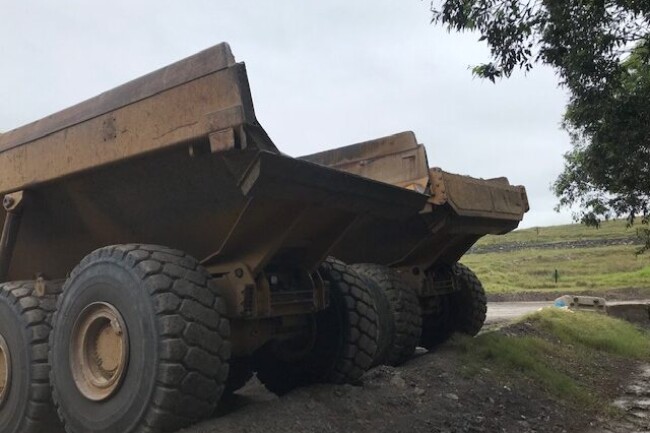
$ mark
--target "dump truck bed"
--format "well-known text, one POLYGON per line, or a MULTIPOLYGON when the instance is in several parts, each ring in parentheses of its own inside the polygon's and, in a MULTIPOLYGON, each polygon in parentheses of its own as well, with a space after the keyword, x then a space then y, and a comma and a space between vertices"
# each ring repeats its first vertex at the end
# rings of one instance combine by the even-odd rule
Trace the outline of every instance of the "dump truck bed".
POLYGON ((335 243, 362 214, 402 219, 424 207, 426 196, 282 155, 256 120, 244 64, 235 62, 227 44, 222 44, 126 84, 80 104, 0 136, 0 192, 16 198, 25 208, 11 259, 8 279, 32 278, 36 274, 63 278, 85 254, 101 246, 130 242, 155 243, 177 248, 203 260, 206 266, 223 266, 240 262, 256 273, 277 256, 311 270, 327 255, 335 243))

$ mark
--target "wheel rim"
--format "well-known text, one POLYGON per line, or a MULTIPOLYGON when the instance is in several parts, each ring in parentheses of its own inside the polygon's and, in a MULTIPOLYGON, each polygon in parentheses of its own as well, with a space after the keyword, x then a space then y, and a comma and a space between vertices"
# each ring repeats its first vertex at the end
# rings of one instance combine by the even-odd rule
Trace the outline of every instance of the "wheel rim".
POLYGON ((89 304, 81 313, 74 324, 70 349, 70 365, 74 381, 79 391, 88 399, 94 401, 106 400, 116 393, 120 386, 127 370, 128 364, 129 347, 128 332, 123 319, 118 310, 110 304, 102 302, 89 304))
POLYGON ((11 361, 9 349, 3 336, 0 334, 0 408, 3 405, 9 393, 11 382, 11 361))

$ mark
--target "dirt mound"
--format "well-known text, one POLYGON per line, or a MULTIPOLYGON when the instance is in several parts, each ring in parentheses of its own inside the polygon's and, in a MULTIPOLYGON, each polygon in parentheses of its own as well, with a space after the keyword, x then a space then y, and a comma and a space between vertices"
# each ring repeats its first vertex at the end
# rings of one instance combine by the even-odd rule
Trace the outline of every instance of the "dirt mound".
POLYGON ((319 385, 297 390, 280 399, 269 394, 254 380, 220 408, 220 417, 185 430, 184 433, 214 433, 227 431, 252 433, 317 432, 428 432, 553 432, 578 431, 589 422, 585 415, 577 414, 563 404, 545 396, 535 383, 513 378, 505 380, 486 368, 477 375, 465 375, 458 367, 460 363, 459 354, 451 348, 444 348, 436 353, 420 354, 400 368, 382 366, 369 371, 363 378, 363 386, 343 386, 319 385))

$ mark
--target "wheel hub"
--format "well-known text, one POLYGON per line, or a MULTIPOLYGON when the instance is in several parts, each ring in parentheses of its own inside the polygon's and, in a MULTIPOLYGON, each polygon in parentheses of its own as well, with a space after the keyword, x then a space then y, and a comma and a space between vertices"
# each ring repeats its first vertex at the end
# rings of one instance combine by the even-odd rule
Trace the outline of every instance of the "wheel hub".
POLYGON ((70 357, 70 366, 75 383, 79 391, 88 399, 94 401, 100 401, 110 398, 119 388, 127 370, 129 346, 128 332, 121 314, 113 305, 102 302, 96 302, 89 305, 82 311, 75 323, 73 330, 70 357))
POLYGON ((0 407, 3 405, 9 393, 11 382, 11 361, 9 349, 3 336, 0 334, 0 407))

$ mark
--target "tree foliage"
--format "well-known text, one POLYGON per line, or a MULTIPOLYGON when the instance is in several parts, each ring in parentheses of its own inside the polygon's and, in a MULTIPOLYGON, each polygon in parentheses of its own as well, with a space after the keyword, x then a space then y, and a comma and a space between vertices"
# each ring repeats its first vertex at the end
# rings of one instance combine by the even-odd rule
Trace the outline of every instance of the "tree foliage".
MULTIPOLYGON (((572 150, 566 154, 564 170, 554 184, 554 190, 559 199, 559 207, 578 207, 577 218, 588 224, 597 225, 601 219, 616 216, 626 216, 631 224, 638 216, 647 225, 650 213, 650 0, 445 0, 432 2, 433 22, 444 26, 451 31, 476 31, 491 50, 491 61, 474 67, 473 73, 494 82, 497 78, 509 77, 517 68, 528 72, 537 63, 548 64, 556 70, 562 84, 570 91, 570 98, 563 124, 572 139, 572 150)), ((647 237, 646 248, 650 247, 650 232, 644 230, 647 237)))

